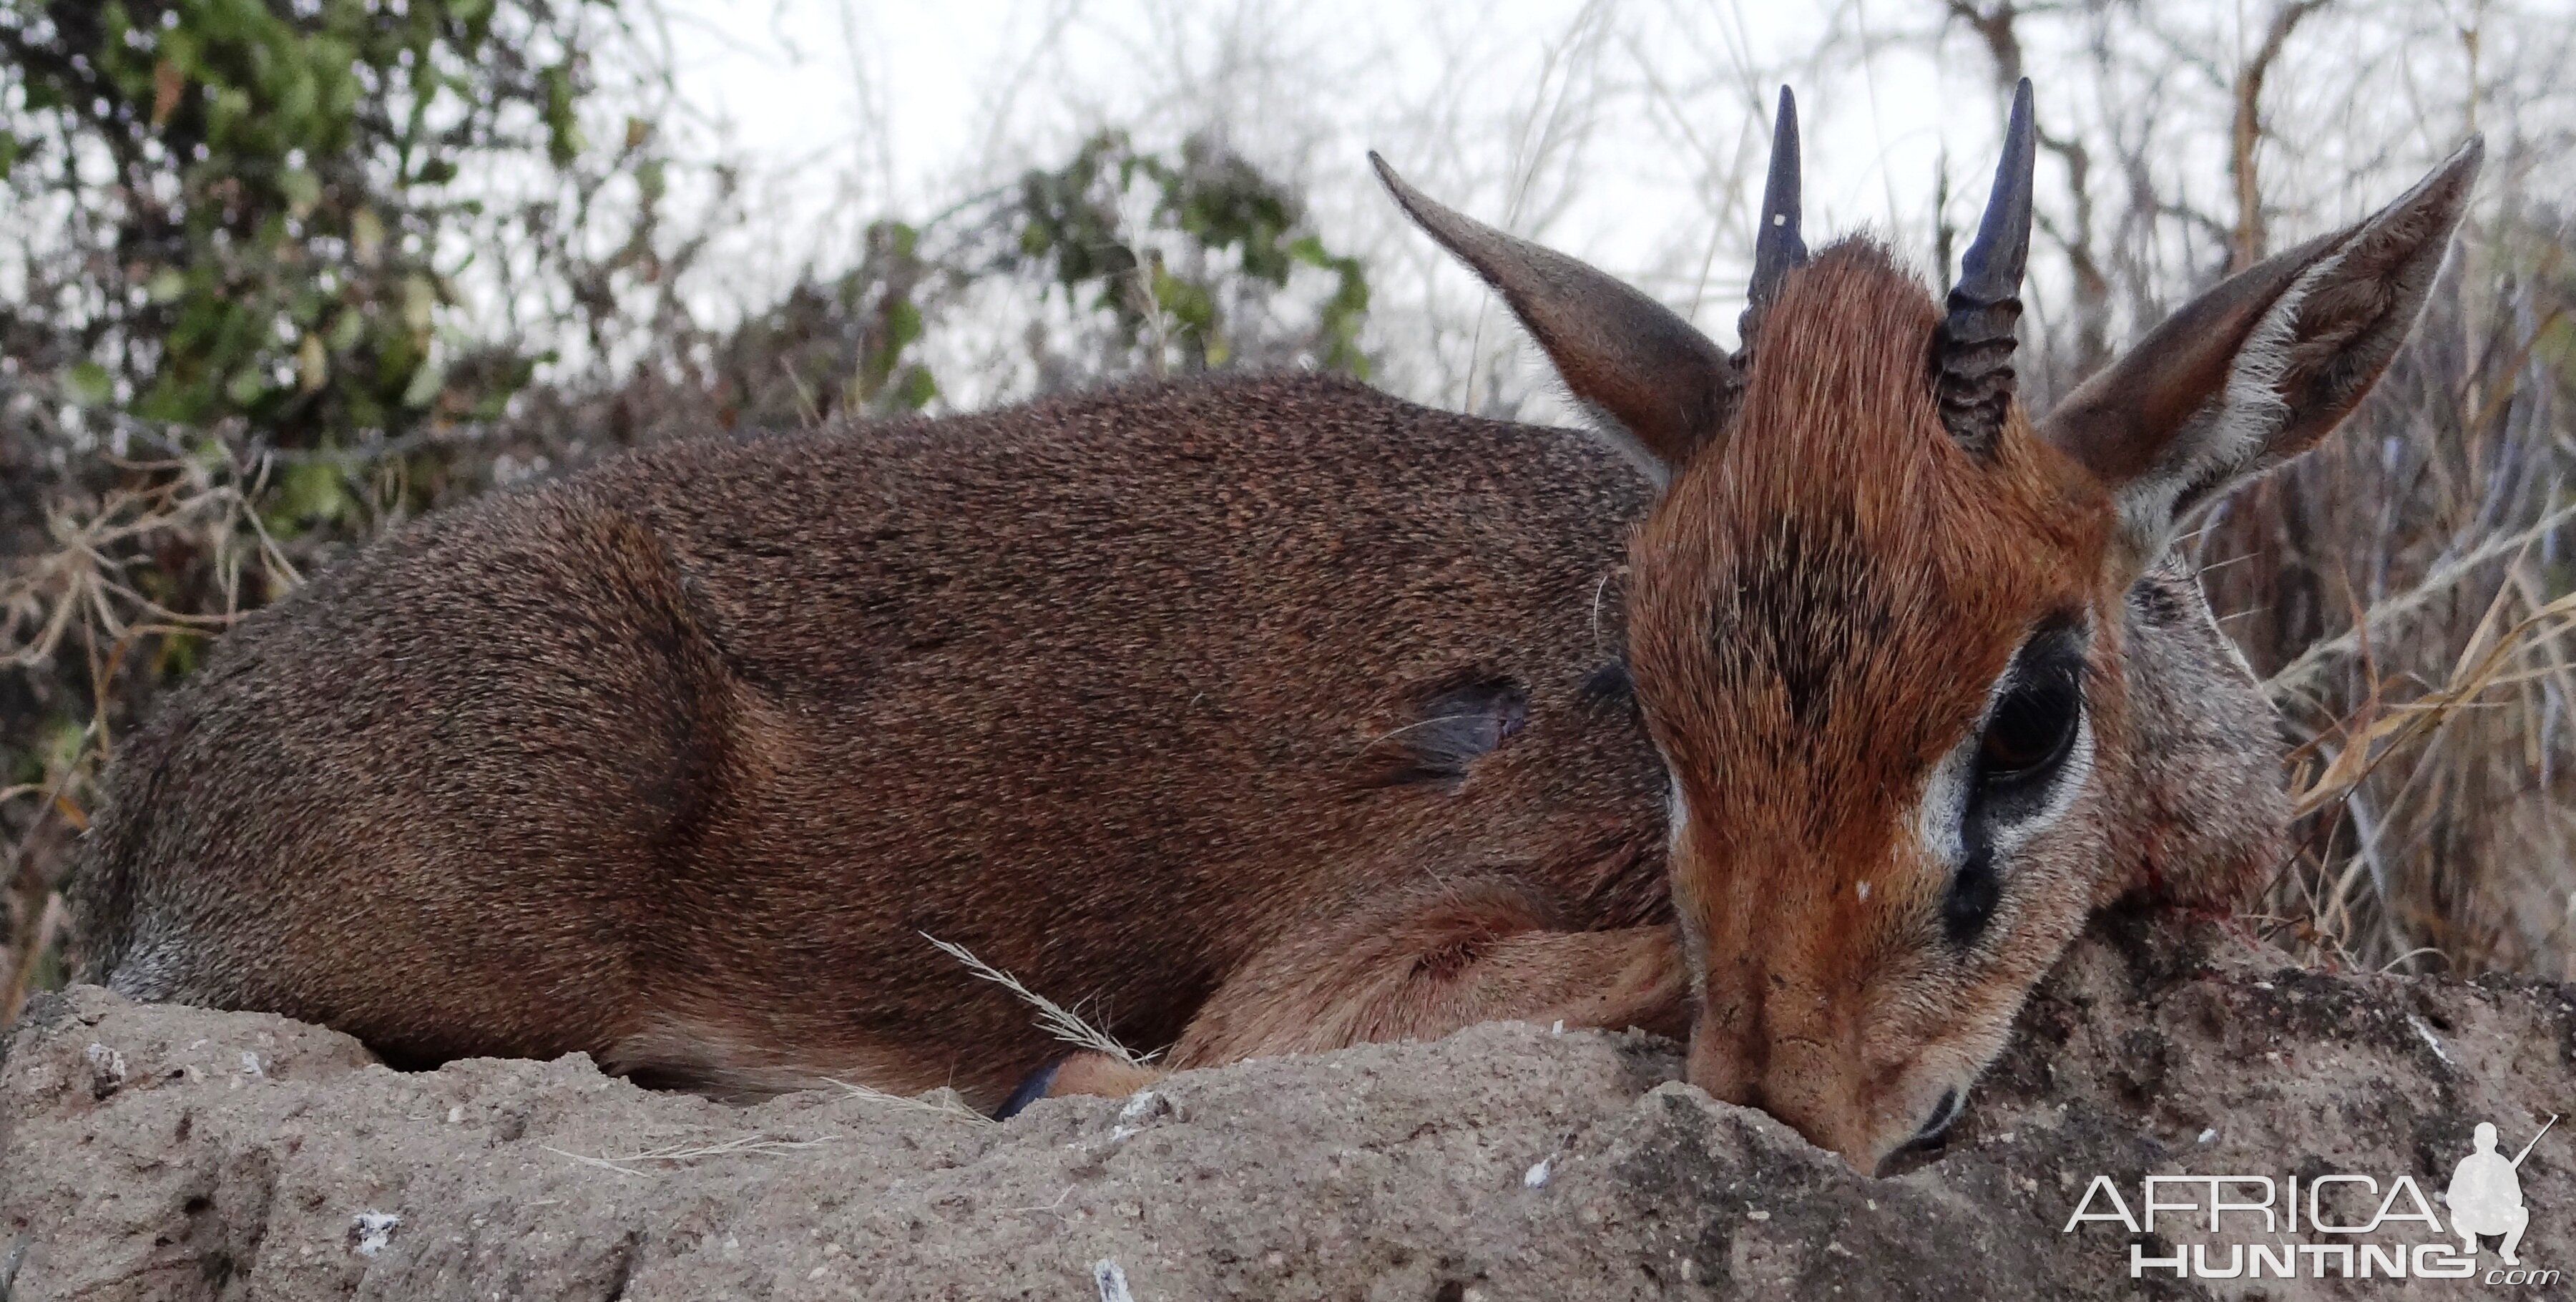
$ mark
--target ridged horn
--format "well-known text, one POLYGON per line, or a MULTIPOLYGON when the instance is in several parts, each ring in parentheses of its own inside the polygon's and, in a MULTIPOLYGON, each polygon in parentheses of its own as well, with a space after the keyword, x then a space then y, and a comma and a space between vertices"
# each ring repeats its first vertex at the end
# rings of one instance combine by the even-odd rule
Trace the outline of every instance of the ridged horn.
POLYGON ((1948 295, 1946 317, 1936 333, 1933 358, 1937 401, 1943 425, 1971 452, 1989 453, 1997 440, 2014 395, 2013 355, 2022 307, 2020 293, 2031 229, 2036 140, 2032 84, 2024 77, 2016 87, 2002 155, 1977 235, 1963 258, 1960 278, 1948 295))
POLYGON ((1771 153, 1755 249, 1754 267, 1748 294, 1747 326, 1775 299, 1789 269, 1806 264, 1809 255, 1801 235, 1801 167, 1796 106, 1791 90, 1784 84, 1779 94, 1771 153))

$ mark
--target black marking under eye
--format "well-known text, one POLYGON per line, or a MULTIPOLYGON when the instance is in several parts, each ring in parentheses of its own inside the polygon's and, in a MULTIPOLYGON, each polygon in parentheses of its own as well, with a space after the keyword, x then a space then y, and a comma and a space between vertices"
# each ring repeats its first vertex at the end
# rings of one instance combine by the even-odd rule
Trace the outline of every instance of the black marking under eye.
POLYGON ((1965 947, 1982 936, 2000 902, 2002 882, 1994 859, 1999 830, 2030 818, 2044 808, 2061 780, 2083 713, 2087 644, 2084 624, 2071 615, 2047 622, 2016 655, 1994 708, 1976 739, 1977 757, 1960 829, 1962 858, 1942 901, 1943 930, 1952 944, 1965 947))
POLYGON ((2001 882, 1994 868, 1992 847, 1980 837, 1967 845, 1964 859, 1944 896, 1941 910, 1944 933, 1951 944, 1962 948, 1975 942, 1987 927, 2000 900, 2001 882))

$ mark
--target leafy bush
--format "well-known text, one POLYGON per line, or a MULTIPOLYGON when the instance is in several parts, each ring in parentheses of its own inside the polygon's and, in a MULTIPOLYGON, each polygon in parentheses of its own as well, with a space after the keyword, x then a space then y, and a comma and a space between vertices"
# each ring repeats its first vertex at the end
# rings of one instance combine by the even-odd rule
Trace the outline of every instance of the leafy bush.
POLYGON ((740 221, 723 168, 704 173, 711 217, 680 233, 666 219, 675 161, 633 104, 604 150, 584 137, 601 89, 592 62, 623 30, 603 0, 167 0, 163 3, 0 0, 0 180, 16 220, 0 264, 27 287, 0 308, 0 865, 0 1025, 31 989, 60 981, 61 873, 117 739, 160 689, 191 672, 226 625, 383 530, 432 507, 663 436, 908 414, 938 404, 943 390, 925 341, 945 316, 1059 297, 1057 314, 1030 318, 1031 389, 1068 377, 1280 363, 1365 371, 1357 337, 1368 294, 1361 268, 1304 229, 1297 197, 1206 137, 1161 154, 1103 134, 1071 159, 914 225, 889 218, 869 226, 858 266, 801 280, 781 301, 724 330, 703 328, 681 307, 677 286, 717 226, 740 221))

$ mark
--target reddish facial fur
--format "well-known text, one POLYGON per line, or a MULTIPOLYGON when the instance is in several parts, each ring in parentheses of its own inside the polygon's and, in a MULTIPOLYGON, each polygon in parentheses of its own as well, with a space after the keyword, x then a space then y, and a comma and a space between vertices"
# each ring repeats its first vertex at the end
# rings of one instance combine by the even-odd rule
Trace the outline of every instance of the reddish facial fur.
MULTIPOLYGON (((1834 1147, 1863 1147, 1850 1116, 1874 1086, 1873 1057, 1913 1057, 1872 1039, 1891 962, 1922 946, 1948 867, 1927 855, 1913 824, 1928 775, 1976 724, 1990 686, 2042 618, 2079 613, 2107 632, 2093 644, 2104 665, 2117 665, 2119 588, 2103 572, 2111 505, 2099 482, 2037 438, 2016 410, 1991 458, 1964 450, 1941 428, 1923 370, 1939 313, 1929 294, 1870 243, 1843 242, 1790 276, 1770 314, 1729 435, 1681 471, 1632 543, 1631 658, 1645 712, 1687 809, 1720 813, 1683 827, 1672 867, 1677 907, 1705 969, 1691 1079, 1724 1098, 1769 1107, 1834 1147)), ((2121 750, 2117 672, 2097 674, 2093 704, 2105 751, 2121 750)))

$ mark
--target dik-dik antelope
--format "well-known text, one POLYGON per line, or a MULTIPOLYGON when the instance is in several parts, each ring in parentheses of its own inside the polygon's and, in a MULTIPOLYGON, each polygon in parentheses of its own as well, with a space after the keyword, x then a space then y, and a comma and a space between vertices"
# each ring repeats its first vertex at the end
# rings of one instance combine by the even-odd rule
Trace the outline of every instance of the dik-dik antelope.
POLYGON ((82 972, 131 996, 277 1011, 351 1031, 396 1064, 579 1051, 645 1082, 744 1096, 839 1078, 906 1092, 954 1082, 970 1097, 1125 1088, 1133 1075, 1059 1055, 1022 1006, 924 942, 953 941, 1181 1067, 1444 1032, 1497 1017, 1688 1035, 1687 1077, 1720 1098, 1760 1106, 1863 1169, 1948 1125, 2030 988, 2095 907, 2127 892, 2221 902, 2282 851, 2285 811, 2270 713, 2169 548, 2179 518, 2322 439, 2372 385, 2418 312, 2479 166, 2475 141, 2391 207, 2222 282, 2038 420, 2016 400, 2011 360, 2031 211, 2033 128, 2025 83, 1984 219, 1946 308, 1867 239, 1804 247, 1793 109, 1784 91, 1741 347, 1731 355, 1648 298, 1585 265, 1466 220, 1379 171, 1406 213, 1495 287, 1615 442, 1421 409, 1335 378, 1284 376, 1129 387, 949 420, 666 445, 416 521, 249 619, 125 747, 75 885, 82 972))

